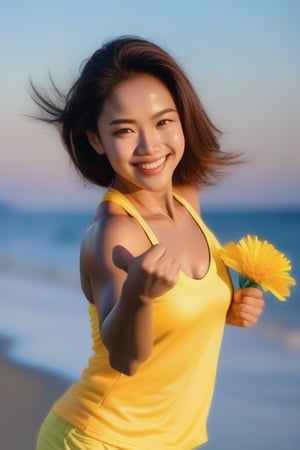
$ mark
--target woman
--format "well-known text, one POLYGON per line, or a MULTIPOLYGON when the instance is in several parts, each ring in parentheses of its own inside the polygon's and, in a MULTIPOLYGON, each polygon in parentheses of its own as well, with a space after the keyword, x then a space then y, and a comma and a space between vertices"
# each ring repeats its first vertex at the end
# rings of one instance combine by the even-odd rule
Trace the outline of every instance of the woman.
POLYGON ((210 121, 184 72, 166 52, 151 42, 136 37, 122 37, 106 43, 87 61, 80 76, 67 95, 62 107, 42 95, 33 87, 34 98, 44 113, 42 120, 58 124, 64 144, 75 166, 84 178, 98 185, 109 187, 95 213, 82 242, 80 264, 82 289, 88 301, 93 341, 93 354, 81 376, 54 405, 41 427, 37 445, 37 450, 78 449, 182 450, 195 448, 207 441, 206 422, 213 393, 218 357, 225 323, 246 327, 253 325, 261 314, 264 304, 261 291, 253 288, 240 289, 234 292, 228 272, 218 256, 219 242, 202 221, 199 208, 198 191, 203 187, 214 182, 225 167, 237 161, 235 155, 222 153, 218 141, 218 131, 210 121))

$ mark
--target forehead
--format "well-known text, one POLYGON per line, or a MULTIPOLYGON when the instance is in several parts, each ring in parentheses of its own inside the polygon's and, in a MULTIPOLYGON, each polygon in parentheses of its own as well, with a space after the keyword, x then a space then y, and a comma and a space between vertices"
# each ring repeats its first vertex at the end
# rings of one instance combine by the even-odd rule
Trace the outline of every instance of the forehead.
POLYGON ((158 79, 153 76, 146 74, 138 74, 117 84, 106 99, 103 105, 102 114, 116 114, 129 113, 133 114, 136 112, 148 111, 152 113, 158 112, 161 109, 168 107, 176 108, 171 94, 165 85, 158 79))

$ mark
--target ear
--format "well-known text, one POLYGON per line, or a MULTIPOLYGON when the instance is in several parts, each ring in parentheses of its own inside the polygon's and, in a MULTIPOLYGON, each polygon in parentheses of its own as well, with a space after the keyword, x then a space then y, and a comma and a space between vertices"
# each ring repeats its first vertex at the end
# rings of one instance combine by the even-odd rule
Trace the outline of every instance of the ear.
POLYGON ((99 135, 95 132, 88 130, 86 133, 87 138, 90 144, 94 149, 97 153, 102 155, 105 154, 105 150, 101 142, 99 135))

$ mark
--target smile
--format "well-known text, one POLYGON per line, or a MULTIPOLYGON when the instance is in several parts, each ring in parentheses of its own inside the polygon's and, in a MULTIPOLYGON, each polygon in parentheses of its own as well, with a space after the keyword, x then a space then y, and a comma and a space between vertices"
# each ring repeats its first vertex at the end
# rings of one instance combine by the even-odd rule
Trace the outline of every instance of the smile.
POLYGON ((152 170, 156 169, 162 165, 165 161, 166 160, 166 156, 164 156, 156 161, 152 162, 138 164, 138 168, 139 167, 146 170, 152 170))

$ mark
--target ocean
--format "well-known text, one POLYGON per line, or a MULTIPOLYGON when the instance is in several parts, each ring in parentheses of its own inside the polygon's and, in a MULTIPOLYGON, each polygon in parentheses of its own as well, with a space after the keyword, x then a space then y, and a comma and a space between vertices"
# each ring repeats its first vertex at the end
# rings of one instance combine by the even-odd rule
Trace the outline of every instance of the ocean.
MULTIPOLYGON (((298 283, 292 290, 291 296, 284 304, 269 294, 265 294, 266 308, 258 325, 247 330, 226 326, 223 342, 216 387, 209 423, 210 442, 203 448, 210 450, 270 450, 300 450, 300 301, 299 297, 300 263, 300 211, 217 211, 203 210, 203 218, 223 244, 231 240, 237 241, 246 234, 253 234, 272 243, 292 261, 292 274, 298 283)), ((0 212, 0 336, 10 338, 12 342, 9 351, 9 357, 17 362, 55 372, 72 381, 78 378, 89 357, 91 344, 87 311, 87 303, 80 289, 78 263, 81 238, 92 214, 88 212, 47 211, 42 212, 8 211, 0 212)))

